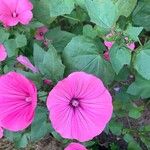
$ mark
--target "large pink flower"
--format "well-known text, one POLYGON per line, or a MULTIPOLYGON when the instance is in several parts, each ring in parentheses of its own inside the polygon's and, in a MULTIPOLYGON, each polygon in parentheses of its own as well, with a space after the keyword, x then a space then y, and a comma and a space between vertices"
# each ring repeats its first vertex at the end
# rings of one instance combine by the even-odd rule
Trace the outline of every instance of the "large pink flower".
POLYGON ((23 24, 24 25, 28 24, 31 20, 33 16, 32 11, 30 11, 34 8, 33 7, 32 3, 28 0, 0 0, 0 21, 6 26, 14 26, 18 24, 19 23, 23 24))
POLYGON ((68 145, 64 150, 87 150, 84 146, 78 143, 72 143, 68 145))
POLYGON ((0 126, 0 138, 4 137, 3 136, 3 130, 0 126))
POLYGON ((27 68, 28 68, 34 72, 35 73, 39 72, 38 71, 38 69, 34 66, 32 64, 28 58, 24 56, 20 55, 21 56, 17 57, 17 61, 19 62, 27 68))
POLYGON ((0 79, 0 126, 6 129, 13 131, 19 131, 24 129, 28 127, 31 123, 34 117, 34 112, 36 107, 37 101, 37 91, 35 85, 29 80, 22 75, 18 73, 14 72, 10 72, 10 73, 1 76, 0 79))
POLYGON ((110 94, 106 88, 104 86, 101 80, 94 76, 83 72, 77 72, 70 74, 68 77, 63 80, 58 82, 58 83, 52 90, 49 94, 47 101, 47 106, 50 112, 49 116, 51 121, 54 128, 62 137, 72 139, 76 139, 82 142, 87 141, 100 134, 104 129, 111 117, 113 108, 112 103, 112 98, 110 94))
POLYGON ((5 48, 2 43, 1 45, 0 43, 0 62, 5 60, 7 56, 7 53, 5 48))

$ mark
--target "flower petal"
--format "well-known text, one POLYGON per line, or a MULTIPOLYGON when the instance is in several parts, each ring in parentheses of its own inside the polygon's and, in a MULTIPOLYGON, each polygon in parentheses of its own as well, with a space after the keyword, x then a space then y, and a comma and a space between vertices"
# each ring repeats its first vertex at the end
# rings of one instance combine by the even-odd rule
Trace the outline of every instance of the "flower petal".
POLYGON ((38 72, 38 69, 32 65, 32 64, 28 58, 24 56, 20 55, 21 56, 17 57, 17 61, 19 62, 27 68, 28 68, 34 72, 34 73, 38 72))
POLYGON ((34 112, 37 102, 37 93, 35 85, 29 80, 22 75, 18 73, 12 72, 9 73, 1 76, 0 79, 0 125, 4 128, 8 129, 12 131, 18 131, 22 130, 28 126, 32 121, 34 116, 34 112))
POLYGON ((18 18, 20 23, 22 23, 24 25, 30 24, 29 23, 33 17, 33 15, 31 11, 27 10, 28 11, 25 11, 20 14, 19 14, 18 18))
POLYGON ((71 143, 63 150, 87 150, 84 146, 78 143, 71 143))
POLYGON ((3 136, 3 130, 0 126, 0 138, 4 137, 3 136))
POLYGON ((7 55, 7 53, 5 48, 1 43, 0 45, 0 61, 4 61, 6 59, 7 55))

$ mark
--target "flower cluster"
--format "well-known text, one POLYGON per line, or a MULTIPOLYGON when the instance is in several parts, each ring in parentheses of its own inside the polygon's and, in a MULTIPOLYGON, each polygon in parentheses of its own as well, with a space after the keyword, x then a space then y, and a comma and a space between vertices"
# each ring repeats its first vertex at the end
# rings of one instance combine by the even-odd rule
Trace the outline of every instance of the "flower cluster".
MULTIPOLYGON (((110 61, 110 58, 109 51, 112 47, 114 43, 114 41, 109 41, 106 40, 105 39, 104 44, 107 48, 108 49, 104 52, 103 57, 105 60, 110 61)), ((134 42, 126 44, 126 45, 132 52, 135 48, 135 43, 134 42)), ((111 33, 107 35, 106 38, 110 38, 114 35, 111 33)), ((125 41, 129 42, 128 41, 128 38, 126 37, 125 36, 125 41)))

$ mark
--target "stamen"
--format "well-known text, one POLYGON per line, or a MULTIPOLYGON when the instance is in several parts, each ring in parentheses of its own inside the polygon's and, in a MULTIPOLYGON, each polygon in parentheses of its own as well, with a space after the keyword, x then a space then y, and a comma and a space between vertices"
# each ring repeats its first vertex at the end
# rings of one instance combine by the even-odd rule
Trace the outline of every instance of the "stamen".
POLYGON ((28 97, 24 100, 27 102, 31 102, 32 100, 32 98, 30 97, 28 97))
POLYGON ((71 106, 76 107, 80 106, 79 105, 79 101, 76 99, 72 99, 71 102, 71 106))
POLYGON ((12 15, 13 18, 16 18, 18 16, 16 12, 13 12, 12 15))

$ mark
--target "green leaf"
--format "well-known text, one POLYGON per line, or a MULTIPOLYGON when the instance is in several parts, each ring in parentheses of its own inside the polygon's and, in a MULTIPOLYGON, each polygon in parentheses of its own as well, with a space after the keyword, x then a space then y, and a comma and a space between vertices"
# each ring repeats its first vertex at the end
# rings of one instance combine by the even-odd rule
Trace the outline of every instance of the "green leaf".
POLYGON ((48 93, 44 91, 39 91, 38 94, 39 99, 44 102, 46 102, 48 93))
POLYGON ((132 135, 127 133, 127 134, 124 135, 123 139, 128 143, 132 141, 135 141, 132 135))
POLYGON ((98 34, 96 30, 97 29, 95 29, 90 25, 85 25, 83 28, 83 35, 90 38, 94 39, 97 35, 98 34))
POLYGON ((136 8, 133 13, 132 18, 133 21, 135 25, 141 26, 149 30, 150 30, 150 20, 149 22, 150 18, 150 1, 148 0, 140 0, 138 3, 138 4, 136 8))
POLYGON ((139 74, 145 78, 145 79, 150 80, 150 68, 149 70, 150 62, 150 49, 144 49, 144 48, 138 53, 137 53, 134 64, 135 69, 137 70, 139 74))
POLYGON ((43 48, 39 46, 39 45, 35 43, 34 45, 34 49, 33 56, 35 66, 39 67, 38 68, 42 67, 42 63, 44 58, 45 53, 46 53, 43 48))
POLYGON ((14 142, 16 147, 21 148, 25 148, 28 144, 30 138, 30 134, 28 133, 24 133, 21 138, 17 141, 14 142))
POLYGON ((130 63, 131 57, 131 53, 128 48, 121 46, 120 46, 116 44, 114 44, 112 48, 110 50, 110 60, 113 68, 117 74, 118 74, 123 67, 123 66, 127 64, 128 66, 130 63))
POLYGON ((49 24, 54 21, 55 18, 53 17, 51 17, 50 6, 50 0, 46 0, 42 1, 44 0, 40 0, 35 2, 34 3, 34 10, 33 8, 34 17, 40 21, 41 22, 46 23, 44 24, 49 24))
POLYGON ((70 14, 74 8, 74 0, 49 0, 50 8, 51 17, 55 17, 65 14, 70 14))
POLYGON ((89 142, 85 142, 84 144, 86 147, 90 147, 94 145, 96 142, 94 141, 87 141, 89 142))
POLYGON ((129 117, 134 118, 132 119, 137 119, 141 117, 141 113, 139 109, 135 107, 133 107, 133 108, 129 110, 129 117))
POLYGON ((17 45, 15 40, 13 39, 12 39, 5 41, 5 43, 4 44, 8 54, 8 57, 11 57, 15 55, 16 51, 15 50, 17 49, 17 45))
POLYGON ((4 135, 8 140, 12 142, 17 141, 21 138, 22 134, 21 132, 13 132, 6 130, 5 129, 4 135))
POLYGON ((63 78, 64 70, 65 66, 62 63, 61 59, 57 54, 56 49, 51 45, 50 45, 48 50, 47 52, 42 49, 41 47, 36 44, 34 44, 34 61, 36 66, 37 66, 44 77, 52 80, 56 82, 63 78))
POLYGON ((46 35, 46 37, 50 40, 52 44, 56 49, 57 50, 59 51, 57 52, 62 52, 68 43, 71 41, 72 37, 76 36, 75 35, 69 32, 63 31, 59 28, 61 27, 57 27, 55 28, 50 30, 46 35))
POLYGON ((31 140, 33 141, 41 139, 43 137, 50 132, 50 124, 51 123, 47 122, 47 112, 45 108, 43 107, 38 107, 36 111, 36 115, 34 120, 31 126, 31 140))
POLYGON ((142 150, 138 143, 135 141, 136 142, 131 141, 133 142, 129 142, 128 146, 128 150, 142 150))
POLYGON ((85 0, 75 0, 75 4, 80 6, 80 7, 85 9, 85 0))
POLYGON ((128 35, 126 36, 129 36, 129 38, 135 41, 139 41, 139 38, 138 37, 141 32, 143 29, 143 27, 134 27, 131 25, 130 25, 126 28, 128 29, 124 32, 128 35))
POLYGON ((26 36, 22 34, 18 34, 20 35, 17 35, 16 39, 16 43, 18 48, 25 46, 26 46, 27 42, 26 36))
POLYGON ((116 5, 116 6, 118 9, 119 15, 124 15, 122 16, 128 17, 131 13, 135 7, 137 3, 137 0, 117 0, 116 5))
MULTIPOLYGON (((140 138, 145 145, 146 145, 147 149, 150 149, 150 144, 149 137, 145 136, 140 136, 140 138)), ((150 131, 149 130, 149 132, 150 132, 150 131)))
POLYGON ((139 76, 137 76, 135 82, 132 83, 129 87, 127 91, 129 94, 134 95, 140 96, 142 98, 149 98, 150 96, 150 80, 147 80, 139 76))
POLYGON ((139 145, 135 140, 131 134, 125 134, 123 138, 124 138, 124 139, 128 144, 128 150, 141 150, 140 146, 139 145))
POLYGON ((0 29, 0 43, 4 43, 7 39, 8 40, 9 37, 9 33, 2 29, 0 29))
POLYGON ((92 0, 94 1, 89 0, 85 0, 86 4, 85 2, 87 10, 92 22, 96 23, 99 26, 105 28, 109 28, 113 27, 118 19, 118 17, 117 10, 115 4, 110 0, 92 0))
POLYGON ((66 73, 68 74, 74 71, 84 71, 95 75, 101 78, 102 78, 103 81, 108 84, 113 80, 114 74, 113 70, 109 62, 107 62, 100 56, 101 51, 100 47, 97 47, 93 40, 86 38, 82 36, 76 36, 78 37, 74 37, 66 47, 63 53, 63 61, 66 66, 66 73))
POLYGON ((121 135, 123 127, 123 124, 112 120, 109 124, 109 128, 112 133, 118 136, 121 135))

